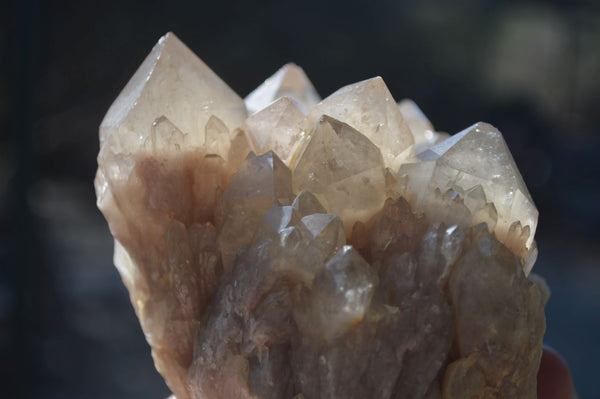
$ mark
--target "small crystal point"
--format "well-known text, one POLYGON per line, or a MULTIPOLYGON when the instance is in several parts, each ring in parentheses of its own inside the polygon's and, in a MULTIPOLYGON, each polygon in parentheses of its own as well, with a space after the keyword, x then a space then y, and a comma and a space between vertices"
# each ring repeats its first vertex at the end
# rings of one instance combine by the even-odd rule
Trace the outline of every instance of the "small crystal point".
POLYGON ((345 244, 345 236, 342 229, 342 225, 339 217, 329 214, 317 214, 319 213, 305 216, 301 219, 302 224, 310 234, 310 238, 313 240, 317 239, 320 241, 339 243, 337 245, 339 248, 345 244), (324 238, 328 231, 334 232, 334 238, 324 238))
POLYGON ((155 120, 152 125, 150 136, 146 140, 144 144, 145 149, 157 156, 159 156, 163 153, 167 153, 176 151, 180 151, 185 144, 186 139, 184 134, 164 115, 155 120))
POLYGON ((351 126, 363 134, 381 150, 386 165, 396 171, 401 162, 409 156, 411 147, 414 143, 414 138, 397 105, 381 77, 376 77, 344 87, 335 92, 314 107, 307 117, 308 126, 313 126, 322 115, 328 115, 351 126))
POLYGON ((239 168, 249 154, 251 150, 246 135, 242 129, 238 128, 239 129, 234 130, 232 139, 227 158, 229 166, 229 171, 234 172, 239 169, 239 168))
POLYGON ((227 160, 229 150, 231 145, 231 141, 229 131, 227 127, 223 121, 214 115, 211 115, 206 123, 204 131, 205 135, 204 144, 205 151, 209 153, 218 155, 227 160))
POLYGON ((487 198, 485 194, 485 190, 481 184, 479 184, 465 191, 463 195, 464 204, 469 208, 472 212, 484 206, 487 202, 487 198))
POLYGON ((325 209, 314 195, 310 191, 302 190, 293 201, 292 206, 301 216, 305 216, 310 215, 316 213, 327 213, 325 209))
POLYGON ((324 263, 334 254, 346 244, 346 237, 342 223, 339 217, 334 215, 317 213, 303 217, 299 226, 300 231, 303 233, 308 245, 304 253, 301 255, 311 259, 310 264, 307 269, 311 271, 312 275, 321 268, 324 263))
POLYGON ((415 102, 409 99, 403 99, 397 104, 414 138, 414 152, 417 154, 430 147, 435 141, 437 139, 435 131, 432 124, 415 102))
POLYGON ((312 302, 306 310, 311 316, 307 319, 302 316, 296 316, 299 321, 299 328, 310 336, 316 333, 326 340, 330 340, 360 323, 369 307, 375 286, 377 282, 377 278, 367 262, 350 246, 344 246, 328 261, 326 265, 315 277, 312 302))
POLYGON ((262 198, 269 198, 287 200, 291 197, 293 197, 291 187, 291 172, 272 151, 260 156, 256 156, 253 152, 249 154, 245 162, 238 171, 232 178, 227 188, 223 194, 223 200, 262 198))
POLYGON ((249 112, 252 114, 263 109, 276 100, 285 96, 293 100, 298 106, 301 111, 305 114, 316 104, 321 100, 312 84, 304 72, 302 68, 292 63, 285 65, 245 98, 245 102, 249 112))
POLYGON ((303 133, 302 128, 303 128, 304 116, 292 100, 287 97, 281 97, 262 110, 250 116, 244 123, 244 130, 248 138, 253 151, 258 154, 262 154, 271 150, 275 152, 286 165, 289 165, 296 148, 299 144, 303 133))

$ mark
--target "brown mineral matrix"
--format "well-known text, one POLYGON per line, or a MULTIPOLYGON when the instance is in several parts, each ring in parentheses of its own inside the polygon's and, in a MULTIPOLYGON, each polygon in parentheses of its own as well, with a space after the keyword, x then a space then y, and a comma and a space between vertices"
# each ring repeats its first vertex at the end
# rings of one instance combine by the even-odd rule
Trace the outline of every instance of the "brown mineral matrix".
POLYGON ((381 77, 343 87, 322 101, 301 68, 288 63, 243 100, 171 33, 163 36, 109 110, 100 127, 99 166, 95 182, 98 204, 115 239, 114 262, 129 292, 159 372, 178 399, 225 399, 412 398, 435 399, 534 398, 545 324, 544 308, 549 292, 527 278, 538 256, 534 238, 538 213, 498 129, 480 122, 452 136, 437 131, 411 100, 396 103, 381 77))

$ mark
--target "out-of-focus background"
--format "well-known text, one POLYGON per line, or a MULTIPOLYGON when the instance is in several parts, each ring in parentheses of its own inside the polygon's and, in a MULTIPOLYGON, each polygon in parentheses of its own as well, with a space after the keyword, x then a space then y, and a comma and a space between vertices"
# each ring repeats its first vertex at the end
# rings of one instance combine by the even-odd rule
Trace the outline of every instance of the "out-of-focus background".
POLYGON ((600 322, 600 133, 600 12, 593 1, 391 1, 244 1, 202 2, 105 0, 101 2, 16 0, 0 7, 0 354, 0 397, 14 398, 164 398, 169 392, 154 368, 149 350, 112 261, 112 241, 105 221, 95 207, 93 180, 98 149, 97 128, 106 110, 161 35, 172 30, 243 97, 286 62, 302 65, 323 98, 345 84, 381 74, 396 99, 413 98, 439 129, 454 133, 481 119, 497 126, 504 134, 541 213, 537 239, 540 255, 534 271, 546 278, 553 292, 547 307, 546 343, 560 351, 570 365, 581 398, 599 398, 600 322))

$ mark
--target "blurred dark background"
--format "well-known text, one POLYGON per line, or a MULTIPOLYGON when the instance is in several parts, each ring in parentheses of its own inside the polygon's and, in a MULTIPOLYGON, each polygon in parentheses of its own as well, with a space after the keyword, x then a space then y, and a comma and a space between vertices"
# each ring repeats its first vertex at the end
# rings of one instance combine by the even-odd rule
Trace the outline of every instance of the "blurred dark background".
POLYGON ((153 366, 149 351, 112 260, 112 240, 105 222, 95 207, 93 179, 98 148, 97 129, 106 110, 161 35, 172 30, 243 97, 288 60, 302 65, 323 98, 345 84, 381 74, 396 98, 414 98, 438 129, 453 133, 481 119, 497 126, 504 134, 542 215, 537 234, 540 256, 534 271, 546 278, 553 292, 547 308, 547 343, 560 351, 569 363, 581 398, 600 398, 600 380, 597 375, 600 356, 600 250, 598 245, 600 218, 600 13, 594 2, 536 1, 327 1, 202 2, 105 0, 101 2, 21 0, 0 5, 0 354, 0 397, 14 398, 163 398, 169 393, 153 366))

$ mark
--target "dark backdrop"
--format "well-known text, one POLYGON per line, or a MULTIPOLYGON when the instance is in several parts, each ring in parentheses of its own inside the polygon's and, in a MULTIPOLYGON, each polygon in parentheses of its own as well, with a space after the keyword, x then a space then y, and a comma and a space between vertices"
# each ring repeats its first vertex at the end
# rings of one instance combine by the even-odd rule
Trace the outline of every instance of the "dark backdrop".
POLYGON ((598 176, 600 169, 600 13, 594 2, 534 1, 327 1, 202 2, 105 0, 101 2, 17 0, 0 8, 0 351, 0 377, 5 397, 72 398, 163 398, 169 392, 153 368, 150 353, 111 259, 112 243, 106 224, 96 208, 92 182, 96 166, 97 127, 110 104, 161 35, 172 30, 243 97, 288 60, 301 64, 323 97, 345 84, 381 74, 397 100, 409 96, 419 104, 438 129, 454 133, 479 120, 490 122, 502 130, 541 213, 537 238, 541 254, 534 270, 546 278, 554 292, 547 308, 548 322, 546 342, 559 350, 571 365, 578 391, 584 398, 600 398, 597 362, 600 355, 600 273, 598 241, 600 188, 598 176))

